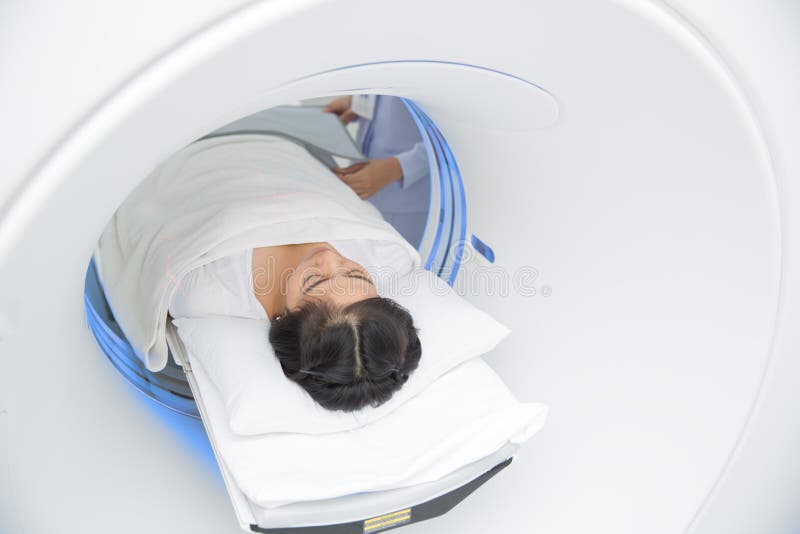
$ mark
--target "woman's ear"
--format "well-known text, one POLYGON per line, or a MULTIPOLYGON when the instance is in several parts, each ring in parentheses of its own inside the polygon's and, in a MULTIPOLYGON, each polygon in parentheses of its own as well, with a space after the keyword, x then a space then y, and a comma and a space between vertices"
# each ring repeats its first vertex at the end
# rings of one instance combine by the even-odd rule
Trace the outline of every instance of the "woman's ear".
POLYGON ((276 317, 280 317, 282 318, 292 313, 301 311, 304 306, 304 301, 301 300, 295 305, 291 307, 285 304, 283 308, 278 310, 276 317))

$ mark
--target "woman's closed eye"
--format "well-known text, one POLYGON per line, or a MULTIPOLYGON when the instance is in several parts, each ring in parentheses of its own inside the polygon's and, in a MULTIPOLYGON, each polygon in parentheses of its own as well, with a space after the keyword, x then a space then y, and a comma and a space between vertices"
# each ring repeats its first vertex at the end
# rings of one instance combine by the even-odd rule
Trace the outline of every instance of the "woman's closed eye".
MULTIPOLYGON (((320 284, 331 278, 329 277, 323 277, 318 274, 313 274, 306 276, 303 280, 303 292, 306 293, 313 289, 320 284), (312 280, 314 280, 312 284, 312 280)), ((343 274, 349 278, 355 278, 364 280, 374 285, 371 279, 360 269, 352 269, 343 274)))
POLYGON ((373 285, 375 285, 367 272, 361 269, 352 269, 346 273, 346 276, 353 278, 362 279, 368 282, 373 285))
POLYGON ((311 274, 303 278, 302 284, 303 290, 303 291, 307 291, 312 288, 307 285, 315 278, 321 278, 321 274, 311 274))

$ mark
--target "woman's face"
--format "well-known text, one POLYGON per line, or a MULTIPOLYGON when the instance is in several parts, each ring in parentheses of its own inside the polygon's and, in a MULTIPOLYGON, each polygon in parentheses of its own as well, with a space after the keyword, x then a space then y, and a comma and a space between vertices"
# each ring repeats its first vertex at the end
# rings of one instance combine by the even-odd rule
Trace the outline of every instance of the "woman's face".
POLYGON ((302 259, 287 280, 286 308, 290 311, 311 300, 322 300, 339 307, 344 307, 354 302, 377 296, 376 288, 368 271, 361 265, 343 256, 330 246, 321 246, 314 249, 302 259))

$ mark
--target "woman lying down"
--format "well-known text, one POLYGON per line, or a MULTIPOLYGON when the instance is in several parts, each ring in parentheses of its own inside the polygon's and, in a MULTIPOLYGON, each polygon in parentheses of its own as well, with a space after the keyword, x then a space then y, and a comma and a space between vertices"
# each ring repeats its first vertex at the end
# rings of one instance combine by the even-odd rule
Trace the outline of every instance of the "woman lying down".
MULTIPOLYGON (((341 254, 333 244, 325 241, 254 248, 220 259, 191 271, 183 277, 169 310, 172 317, 196 317, 219 314, 266 319, 270 320, 269 340, 286 376, 300 385, 321 405, 332 410, 357 410, 367 405, 378 406, 387 400, 405 383, 420 361, 421 347, 411 314, 393 300, 379 296, 373 276, 365 266, 341 254)), ((347 251, 347 244, 343 243, 338 247, 347 251)))
MULTIPOLYGON (((203 404, 208 420, 227 423, 208 425, 220 456, 240 491, 264 514, 287 505, 361 494, 428 484, 425 495, 452 490, 501 463, 544 425, 546 405, 520 402, 480 356, 493 349, 509 332, 507 328, 459 297, 442 280, 421 268, 419 253, 381 218, 381 214, 300 147, 280 138, 250 134, 206 139, 185 147, 156 168, 124 201, 100 239, 98 266, 108 301, 126 337, 151 371, 159 371, 167 365, 166 324, 174 323, 199 387, 208 392, 203 404)), ((349 501, 355 518, 365 514, 361 501, 349 501)), ((270 524, 272 515, 260 515, 258 524, 270 524)))
POLYGON ((173 318, 223 315, 270 320, 269 340, 286 376, 303 387, 320 404, 328 409, 349 411, 382 404, 405 383, 420 361, 421 345, 410 312, 382 294, 382 288, 420 265, 419 253, 395 231, 372 205, 364 201, 302 148, 278 137, 244 134, 204 140, 184 148, 160 166, 135 189, 113 217, 100 242, 105 289, 116 318, 152 372, 165 367, 167 354, 163 331, 167 310, 173 318))

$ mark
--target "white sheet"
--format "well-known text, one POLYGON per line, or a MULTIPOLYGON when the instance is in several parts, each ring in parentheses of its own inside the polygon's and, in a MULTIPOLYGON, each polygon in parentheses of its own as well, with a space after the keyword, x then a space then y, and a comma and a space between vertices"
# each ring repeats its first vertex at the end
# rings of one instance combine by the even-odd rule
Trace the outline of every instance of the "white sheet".
POLYGON ((198 141, 181 150, 161 165, 134 190, 115 214, 101 237, 99 245, 104 290, 115 317, 135 350, 152 372, 165 368, 168 355, 165 337, 167 310, 178 280, 189 270, 245 248, 292 243, 356 239, 370 239, 393 242, 408 251, 409 268, 420 264, 419 254, 381 216, 378 210, 358 196, 301 147, 278 137, 248 134, 227 136, 198 141))
POLYGON ((472 462, 490 455, 508 443, 522 443, 538 431, 545 422, 548 406, 536 403, 520 403, 488 365, 479 357, 457 367, 387 417, 359 429, 326 435, 280 434, 246 437, 232 434, 228 427, 222 401, 200 364, 188 354, 211 425, 218 451, 241 491, 253 502, 264 508, 272 508, 289 503, 331 498, 361 492, 406 487, 439 479, 472 462))

